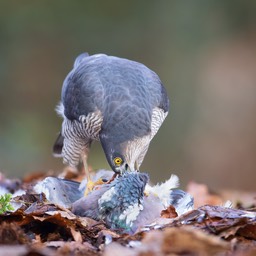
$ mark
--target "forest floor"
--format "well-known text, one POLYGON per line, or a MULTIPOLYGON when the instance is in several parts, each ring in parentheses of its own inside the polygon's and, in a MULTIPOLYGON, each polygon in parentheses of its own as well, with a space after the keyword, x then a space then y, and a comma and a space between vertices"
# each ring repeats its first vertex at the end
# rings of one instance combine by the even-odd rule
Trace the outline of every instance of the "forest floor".
MULTIPOLYGON (((121 234, 116 230, 110 230, 103 223, 84 217, 76 216, 69 210, 47 202, 44 196, 32 193, 32 189, 35 184, 50 174, 33 173, 21 179, 10 179, 0 176, 0 188, 4 188, 13 193, 19 189, 25 190, 27 194, 13 198, 0 198, 0 211, 2 210, 0 217, 0 255, 10 256, 23 255, 41 255, 45 256, 58 255, 104 255, 108 256, 123 255, 160 255, 220 255, 251 256, 256 255, 256 192, 226 191, 218 191, 214 193, 210 193, 206 185, 191 182, 187 187, 187 192, 194 196, 195 204, 194 210, 177 217, 175 210, 171 207, 166 211, 151 225, 145 227, 133 235, 121 234), (9 208, 8 200, 20 203, 21 207, 12 213, 9 208), (232 207, 227 206, 226 200, 232 201, 232 207)), ((81 180, 79 176, 73 176, 69 173, 65 173, 65 178, 81 180)))

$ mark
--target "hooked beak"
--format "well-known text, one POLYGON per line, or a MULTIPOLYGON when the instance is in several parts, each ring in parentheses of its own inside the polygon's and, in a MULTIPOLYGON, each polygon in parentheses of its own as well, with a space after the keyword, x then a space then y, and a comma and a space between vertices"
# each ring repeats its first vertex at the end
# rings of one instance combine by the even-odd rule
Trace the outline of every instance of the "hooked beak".
POLYGON ((124 163, 124 164, 118 167, 115 167, 115 172, 121 175, 122 175, 126 172, 128 172, 132 171, 132 170, 127 163, 124 163))

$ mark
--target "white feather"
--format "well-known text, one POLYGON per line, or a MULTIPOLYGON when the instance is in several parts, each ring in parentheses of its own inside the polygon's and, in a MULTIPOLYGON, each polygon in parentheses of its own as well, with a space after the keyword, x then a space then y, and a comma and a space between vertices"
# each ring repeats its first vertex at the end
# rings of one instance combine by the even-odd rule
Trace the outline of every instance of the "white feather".
POLYGON ((19 196, 25 195, 26 193, 26 191, 22 189, 18 189, 17 192, 16 190, 12 196, 13 198, 19 196))
POLYGON ((35 193, 39 194, 44 193, 47 200, 50 200, 50 194, 49 190, 47 186, 48 182, 49 184, 52 177, 48 177, 44 179, 45 180, 40 181, 35 185, 33 189, 35 193))
POLYGON ((170 178, 166 181, 164 183, 158 184, 154 186, 150 186, 149 184, 146 185, 145 192, 151 194, 157 195, 165 207, 169 206, 170 194, 170 190, 178 187, 179 185, 179 179, 177 175, 172 174, 170 178))
POLYGON ((111 201, 111 198, 112 200, 114 194, 116 194, 116 192, 115 187, 113 187, 111 188, 104 193, 98 201, 99 205, 104 204, 102 203, 107 202, 111 201))
POLYGON ((193 210, 194 206, 193 208, 193 200, 190 194, 186 193, 186 195, 180 200, 179 200, 177 205, 175 205, 175 209, 178 215, 179 216, 191 210, 193 210))
POLYGON ((58 115, 63 118, 65 117, 64 114, 64 106, 62 102, 60 102, 56 107, 55 109, 58 115))
POLYGON ((229 200, 227 200, 223 205, 223 207, 230 208, 232 208, 233 205, 231 201, 229 200))
POLYGON ((138 215, 139 215, 140 211, 144 210, 143 209, 143 206, 137 203, 133 204, 135 205, 131 205, 124 211, 123 212, 119 217, 120 220, 122 220, 126 219, 126 224, 131 226, 133 222, 134 221, 136 220, 138 215))

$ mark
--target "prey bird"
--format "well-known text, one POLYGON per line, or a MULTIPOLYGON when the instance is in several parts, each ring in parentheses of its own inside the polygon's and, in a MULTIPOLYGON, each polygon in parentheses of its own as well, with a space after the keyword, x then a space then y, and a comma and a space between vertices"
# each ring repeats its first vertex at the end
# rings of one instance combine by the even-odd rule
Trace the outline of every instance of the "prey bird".
MULTIPOLYGON (((177 214, 179 216, 193 209, 193 197, 184 191, 176 188, 179 186, 179 180, 176 175, 172 175, 169 179, 162 183, 153 186, 149 184, 149 177, 147 173, 132 171, 134 172, 126 172, 121 176, 117 177, 113 182, 100 185, 98 189, 91 191, 91 193, 85 197, 83 196, 86 186, 87 178, 81 184, 75 181, 62 179, 54 177, 48 177, 34 185, 34 191, 39 194, 43 192, 49 202, 60 206, 64 208, 70 208, 73 213, 77 215, 94 219, 98 221, 103 221, 107 227, 118 231, 122 233, 128 233, 132 234, 139 229, 152 224, 161 216, 162 211, 168 209, 171 204, 174 207, 177 214)), ((113 175, 113 171, 100 170, 91 179, 96 180, 100 177, 106 179, 110 179, 113 175)))
POLYGON ((144 65, 140 63, 126 59, 102 54, 97 54, 89 56, 86 52, 76 58, 73 68, 67 76, 63 84, 61 96, 61 101, 57 109, 58 113, 63 117, 62 129, 54 145, 53 150, 55 155, 63 157, 63 162, 71 166, 77 166, 81 159, 88 179, 88 189, 92 191, 93 185, 88 171, 87 160, 89 151, 92 141, 99 140, 106 156, 106 158, 113 171, 117 174, 122 174, 128 171, 132 171, 139 170, 149 146, 150 142, 157 132, 167 115, 169 110, 169 99, 167 95, 166 90, 157 74, 144 65))

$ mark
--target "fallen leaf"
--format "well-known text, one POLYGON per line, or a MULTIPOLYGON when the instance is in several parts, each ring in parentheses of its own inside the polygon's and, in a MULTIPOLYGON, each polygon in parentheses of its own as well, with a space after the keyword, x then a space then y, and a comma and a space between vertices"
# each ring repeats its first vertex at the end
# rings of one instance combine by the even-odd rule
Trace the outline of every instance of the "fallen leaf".
POLYGON ((167 209, 163 210, 162 209, 161 216, 163 218, 174 218, 178 216, 178 215, 175 209, 171 204, 167 209))
POLYGON ((61 256, 63 256, 68 255, 66 256, 75 255, 79 255, 92 256, 101 255, 97 249, 87 242, 82 243, 78 242, 66 242, 58 248, 57 251, 56 255, 61 256))
POLYGON ((98 223, 98 221, 92 219, 87 217, 83 217, 77 216, 78 221, 81 225, 82 226, 85 228, 90 228, 98 223))
POLYGON ((237 231, 237 235, 243 236, 244 237, 250 239, 256 240, 256 223, 254 222, 255 223, 244 225, 246 226, 240 227, 237 231))
POLYGON ((0 244, 10 245, 10 244, 14 245, 15 244, 27 244, 30 240, 29 238, 19 226, 15 223, 11 223, 3 222, 0 226, 0 244))
POLYGON ((194 208, 197 208, 204 205, 223 205, 225 202, 219 195, 215 194, 209 192, 209 190, 207 186, 203 184, 199 184, 195 182, 189 182, 189 184, 187 186, 187 192, 194 197, 194 208))
POLYGON ((189 227, 183 227, 181 228, 168 228, 163 231, 156 231, 146 234, 145 238, 142 241, 142 246, 137 250, 141 253, 150 253, 150 255, 161 255, 180 254, 185 253, 188 255, 198 255, 202 256, 207 255, 214 255, 217 253, 229 251, 230 247, 228 243, 223 241, 217 237, 207 234, 202 231, 189 227))
POLYGON ((44 179, 44 178, 49 176, 53 176, 53 171, 48 171, 47 173, 45 172, 36 172, 30 173, 24 176, 23 178, 23 182, 26 183, 31 183, 35 181, 38 181, 44 179))
POLYGON ((71 212, 67 210, 65 211, 48 211, 44 213, 51 216, 58 214, 60 214, 61 217, 66 218, 70 220, 72 220, 77 219, 76 215, 75 215, 71 212))
MULTIPOLYGON (((139 254, 135 253, 134 249, 128 248, 121 245, 116 242, 115 242, 105 247, 103 254, 103 256, 121 256, 119 255, 126 256, 135 256, 139 254)), ((145 256, 147 255, 145 254, 144 254, 145 256)), ((142 253, 141 255, 143 255, 142 253)))
POLYGON ((251 192, 246 191, 232 190, 224 189, 226 190, 220 190, 219 192, 224 201, 230 200, 231 201, 233 206, 235 207, 241 204, 242 204, 243 207, 248 208, 254 206, 256 206, 256 192, 251 191, 251 192))
POLYGON ((80 232, 80 231, 75 230, 75 228, 74 227, 70 227, 70 230, 73 237, 74 241, 82 243, 83 239, 82 240, 82 236, 80 232))
POLYGON ((2 256, 6 255, 11 256, 23 255, 27 255, 29 251, 29 247, 28 249, 27 245, 1 245, 0 248, 0 255, 2 256))

